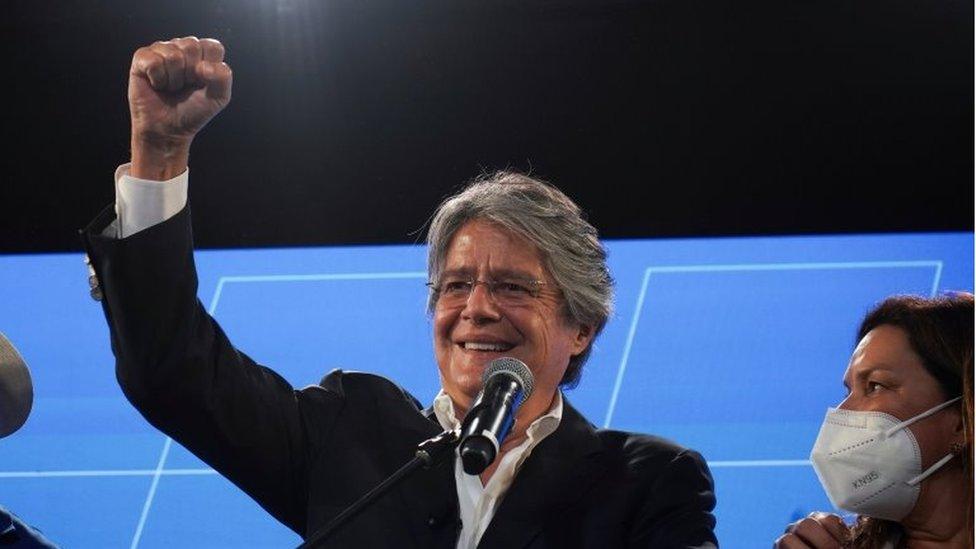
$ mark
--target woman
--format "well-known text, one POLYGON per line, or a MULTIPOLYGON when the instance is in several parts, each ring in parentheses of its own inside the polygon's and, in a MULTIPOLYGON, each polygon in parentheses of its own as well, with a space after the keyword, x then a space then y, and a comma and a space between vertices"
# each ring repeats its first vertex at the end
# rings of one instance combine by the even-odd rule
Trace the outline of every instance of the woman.
POLYGON ((974 311, 972 294, 959 293, 931 299, 909 296, 889 297, 865 317, 858 332, 858 342, 843 380, 849 394, 836 409, 829 409, 810 458, 831 501, 838 507, 858 514, 855 524, 849 527, 837 516, 818 512, 792 524, 774 545, 778 548, 846 548, 869 549, 973 547, 973 388, 972 384, 974 311))

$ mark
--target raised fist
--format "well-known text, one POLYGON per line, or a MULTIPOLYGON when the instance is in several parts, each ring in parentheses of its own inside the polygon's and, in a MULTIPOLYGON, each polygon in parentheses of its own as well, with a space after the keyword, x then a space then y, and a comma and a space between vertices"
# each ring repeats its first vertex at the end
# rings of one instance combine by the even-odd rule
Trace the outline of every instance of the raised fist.
POLYGON ((224 48, 218 40, 187 37, 156 43, 136 50, 129 73, 128 94, 132 126, 133 175, 157 179, 173 177, 172 171, 185 169, 186 157, 193 138, 209 120, 228 104, 231 96, 232 74, 230 67, 224 61, 224 48))

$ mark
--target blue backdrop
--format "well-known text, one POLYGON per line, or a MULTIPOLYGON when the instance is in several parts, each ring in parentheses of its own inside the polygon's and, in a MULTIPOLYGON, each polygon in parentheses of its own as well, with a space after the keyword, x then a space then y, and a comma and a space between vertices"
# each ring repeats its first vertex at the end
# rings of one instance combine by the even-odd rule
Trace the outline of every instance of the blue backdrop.
MULTIPOLYGON (((882 297, 897 293, 931 294, 973 287, 973 234, 930 234, 918 235, 733 238, 607 242, 617 293, 615 314, 597 343, 580 385, 567 395, 595 424, 659 434, 696 449, 708 459, 716 481, 718 534, 724 548, 768 547, 787 523, 815 509, 831 509, 806 458, 826 408, 843 398, 841 379, 861 316, 882 297)), ((115 382, 107 329, 99 306, 88 297, 85 267, 80 254, 0 256, 0 328, 20 349, 32 368, 36 395, 33 413, 23 430, 0 442, 0 503, 67 547, 289 547, 300 541, 218 474, 147 424, 125 400, 115 382)), ((425 303, 424 248, 417 246, 199 251, 200 297, 240 348, 299 386, 315 383, 332 368, 377 372, 398 381, 423 401, 429 401, 439 388, 425 303)))

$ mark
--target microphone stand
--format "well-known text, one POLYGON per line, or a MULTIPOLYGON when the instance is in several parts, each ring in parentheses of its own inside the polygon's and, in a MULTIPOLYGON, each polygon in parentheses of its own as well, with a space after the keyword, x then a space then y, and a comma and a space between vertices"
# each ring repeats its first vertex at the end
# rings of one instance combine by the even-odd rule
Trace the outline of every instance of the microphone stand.
POLYGON ((312 548, 326 539, 340 527, 366 508, 373 502, 415 471, 422 467, 427 469, 441 462, 459 443, 459 435, 457 431, 446 431, 419 444, 414 457, 391 475, 360 498, 325 525, 317 530, 300 545, 298 549, 312 548))

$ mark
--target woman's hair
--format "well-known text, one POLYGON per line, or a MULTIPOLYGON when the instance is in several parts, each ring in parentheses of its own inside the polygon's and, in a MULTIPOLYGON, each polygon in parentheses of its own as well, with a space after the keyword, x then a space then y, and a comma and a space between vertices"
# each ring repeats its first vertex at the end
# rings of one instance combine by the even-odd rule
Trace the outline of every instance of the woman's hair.
MULTIPOLYGON (((433 215, 428 233, 428 273, 430 280, 435 282, 439 279, 450 243, 455 233, 468 221, 483 220, 494 223, 524 238, 536 246, 542 257, 544 266, 563 294, 563 320, 593 329, 594 340, 606 323, 612 308, 612 282, 606 262, 607 254, 599 240, 596 229, 587 222, 578 206, 563 193, 546 182, 513 171, 501 171, 474 179, 463 191, 445 200, 433 215)), ((579 355, 572 357, 560 384, 566 386, 577 384, 584 363, 592 348, 592 339, 590 345, 579 355)), ((438 297, 436 292, 430 292, 427 311, 432 312, 438 297)))
MULTIPOLYGON (((912 349, 921 357, 924 367, 938 382, 945 400, 960 396, 964 426, 965 444, 961 455, 963 468, 968 478, 967 514, 967 528, 970 534, 969 543, 971 548, 973 527, 973 381, 974 325, 974 296, 967 293, 951 293, 935 298, 925 298, 914 296, 897 296, 886 299, 866 315, 858 331, 858 341, 877 326, 888 325, 898 327, 906 333, 912 349)), ((899 523, 859 515, 847 546, 856 549, 878 549, 893 535, 902 531, 899 523)))

